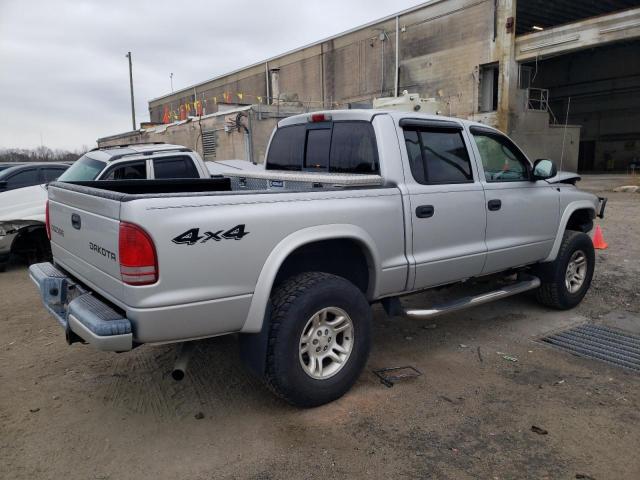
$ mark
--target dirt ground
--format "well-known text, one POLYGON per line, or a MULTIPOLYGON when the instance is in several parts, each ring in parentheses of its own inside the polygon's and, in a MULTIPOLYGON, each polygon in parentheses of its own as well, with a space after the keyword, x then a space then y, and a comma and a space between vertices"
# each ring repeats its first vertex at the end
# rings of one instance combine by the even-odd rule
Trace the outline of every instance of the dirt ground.
MULTIPOLYGON (((184 479, 412 478, 429 479, 640 479, 640 375, 596 361, 579 358, 537 341, 542 334, 583 322, 606 323, 640 333, 640 194, 611 193, 611 188, 628 183, 624 177, 586 177, 580 187, 606 193, 610 200, 602 226, 610 249, 597 252, 598 265, 592 288, 582 305, 569 312, 548 311, 526 295, 427 321, 388 317, 376 306, 374 347, 367 368, 354 388, 341 400, 313 410, 299 410, 282 403, 241 368, 235 337, 227 337, 201 342, 184 382, 175 383, 169 375, 175 355, 174 346, 145 346, 127 354, 102 353, 81 345, 66 346, 62 331, 42 307, 24 266, 14 266, 0 277, 0 479, 122 479, 129 478, 184 479), (424 375, 386 388, 372 373, 372 369, 413 364, 424 375), (549 431, 546 436, 532 432, 533 425, 549 431)), ((407 303, 423 306, 425 295, 415 295, 407 303)))

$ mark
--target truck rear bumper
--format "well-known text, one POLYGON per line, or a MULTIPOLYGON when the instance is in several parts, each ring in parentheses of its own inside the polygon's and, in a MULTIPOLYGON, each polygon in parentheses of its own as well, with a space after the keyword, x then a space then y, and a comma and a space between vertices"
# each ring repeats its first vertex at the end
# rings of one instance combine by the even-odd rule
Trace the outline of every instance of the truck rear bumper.
POLYGON ((131 350, 133 345, 132 323, 122 314, 94 296, 50 263, 32 264, 29 269, 30 277, 38 287, 44 305, 64 329, 67 340, 70 345, 77 337, 100 350, 120 352, 131 350))

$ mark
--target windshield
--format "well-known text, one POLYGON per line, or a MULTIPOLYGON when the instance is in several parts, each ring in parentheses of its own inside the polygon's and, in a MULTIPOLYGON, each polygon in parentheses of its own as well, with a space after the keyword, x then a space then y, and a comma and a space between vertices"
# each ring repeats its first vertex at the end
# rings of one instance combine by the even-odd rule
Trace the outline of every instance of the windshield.
POLYGON ((84 155, 79 159, 57 179, 60 181, 65 182, 86 181, 91 181, 96 179, 96 178, 106 165, 107 163, 90 158, 86 155, 84 155))

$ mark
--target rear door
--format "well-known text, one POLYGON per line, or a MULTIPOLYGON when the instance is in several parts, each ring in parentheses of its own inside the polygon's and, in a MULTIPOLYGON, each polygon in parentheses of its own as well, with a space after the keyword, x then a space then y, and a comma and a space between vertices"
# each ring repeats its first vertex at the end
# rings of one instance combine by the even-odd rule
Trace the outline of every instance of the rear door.
POLYGON ((470 157, 468 147, 468 138, 461 125, 456 122, 402 119, 401 124, 410 172, 404 172, 412 211, 413 258, 415 262, 415 276, 414 289, 452 282, 480 274, 485 260, 486 248, 484 240, 486 223, 486 215, 484 207, 484 194, 475 166, 470 157))
POLYGON ((488 251, 483 273, 491 273, 522 265, 530 264, 545 258, 551 250, 557 230, 559 211, 559 194, 555 187, 543 180, 535 182, 530 181, 531 165, 527 158, 509 138, 493 130, 481 127, 471 127, 475 150, 483 170, 482 184, 485 191, 487 215, 486 242, 488 251))

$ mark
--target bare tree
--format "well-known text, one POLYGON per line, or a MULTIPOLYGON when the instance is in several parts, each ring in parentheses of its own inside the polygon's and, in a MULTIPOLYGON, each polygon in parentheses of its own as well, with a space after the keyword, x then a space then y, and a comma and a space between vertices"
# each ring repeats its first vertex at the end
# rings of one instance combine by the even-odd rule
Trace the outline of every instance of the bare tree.
POLYGON ((58 149, 53 150, 45 146, 41 146, 33 149, 12 149, 0 148, 0 162, 71 162, 76 160, 90 149, 86 145, 80 149, 73 151, 58 149))

